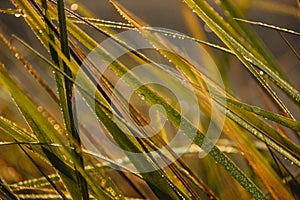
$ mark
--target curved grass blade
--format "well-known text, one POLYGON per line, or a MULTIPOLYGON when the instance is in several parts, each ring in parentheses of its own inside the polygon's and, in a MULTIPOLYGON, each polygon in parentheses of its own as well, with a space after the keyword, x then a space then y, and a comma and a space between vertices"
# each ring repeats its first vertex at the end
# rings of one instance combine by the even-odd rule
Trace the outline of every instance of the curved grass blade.
MULTIPOLYGON (((217 86, 215 91, 211 92, 212 98, 217 102, 223 107, 228 109, 235 113, 244 120, 246 121, 242 127, 248 126, 246 128, 248 131, 271 147, 279 153, 288 158, 299 163, 298 161, 300 153, 299 147, 287 138, 278 133, 275 129, 265 122, 264 121, 249 113, 247 111, 253 112, 275 121, 279 121, 284 124, 288 123, 290 125, 287 125, 296 128, 297 130, 299 122, 290 119, 279 115, 269 112, 256 107, 251 106, 242 103, 236 100, 231 96, 227 94, 226 98, 223 96, 217 94, 219 90, 217 86), (256 134, 260 132, 258 131, 253 132, 249 127, 253 127, 257 130, 259 130, 264 134, 256 134), (225 98, 227 104, 224 104, 224 101, 220 102, 220 98, 223 99, 225 98)), ((202 76, 207 84, 214 85, 212 81, 204 76, 202 76)), ((228 117, 231 119, 235 121, 232 117, 228 117)), ((196 84, 195 87, 200 88, 196 84)), ((241 125, 238 120, 236 122, 241 125)))
POLYGON ((297 164, 296 165, 300 166, 299 157, 295 151, 293 151, 293 147, 297 149, 300 149, 288 140, 284 138, 284 140, 283 141, 277 140, 274 141, 274 139, 269 137, 270 136, 266 134, 267 130, 271 131, 271 134, 275 132, 278 136, 282 138, 277 132, 269 127, 269 126, 265 125, 256 119, 255 120, 256 124, 254 125, 249 122, 251 122, 249 118, 244 115, 241 115, 241 112, 237 111, 231 107, 227 108, 223 108, 223 112, 232 120, 251 133, 272 148, 282 155, 288 158, 292 162, 296 162, 297 164), (291 146, 285 145, 286 143, 291 144, 289 143, 293 144, 291 146))
POLYGON ((252 106, 244 103, 242 103, 233 99, 227 98, 226 100, 228 104, 229 103, 237 106, 244 110, 246 110, 254 113, 265 118, 266 119, 276 122, 286 127, 288 127, 298 132, 300 132, 300 122, 298 121, 293 120, 289 118, 267 111, 256 106, 252 106))
POLYGON ((235 18, 235 20, 246 23, 255 25, 264 27, 279 31, 284 32, 298 36, 300 36, 300 33, 293 30, 292 30, 285 28, 272 25, 261 22, 248 20, 245 19, 235 18))
POLYGON ((245 24, 241 23, 237 23, 234 19, 239 18, 243 18, 243 17, 242 13, 238 10, 232 2, 231 0, 221 0, 220 2, 223 8, 230 13, 228 16, 230 20, 228 22, 231 26, 235 28, 239 33, 244 33, 240 35, 242 35, 255 47, 257 52, 257 53, 254 55, 258 57, 262 60, 266 60, 267 63, 270 63, 270 67, 275 71, 282 77, 284 77, 286 81, 287 79, 284 75, 273 57, 267 49, 263 43, 257 35, 250 27, 245 24))
POLYGON ((260 57, 254 56, 257 54, 255 50, 243 41, 243 39, 235 32, 233 28, 228 25, 209 5, 205 1, 201 0, 197 1, 189 0, 185 0, 186 4, 197 13, 201 19, 205 21, 210 27, 227 46, 234 52, 239 59, 263 86, 277 103, 284 111, 289 117, 293 118, 292 115, 274 91, 264 79, 260 75, 257 71, 249 62, 249 59, 255 67, 257 67, 269 76, 272 81, 283 91, 288 95, 290 99, 294 101, 296 105, 300 106, 300 93, 292 86, 287 82, 280 77, 266 65, 265 61, 260 60, 260 57))

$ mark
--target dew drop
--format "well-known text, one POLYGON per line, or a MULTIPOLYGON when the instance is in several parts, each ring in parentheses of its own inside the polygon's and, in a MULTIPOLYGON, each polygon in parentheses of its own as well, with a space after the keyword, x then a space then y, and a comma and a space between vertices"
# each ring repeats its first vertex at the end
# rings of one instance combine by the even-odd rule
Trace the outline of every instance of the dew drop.
POLYGON ((16 13, 15 16, 16 17, 18 18, 22 16, 21 15, 20 13, 16 13))
POLYGON ((39 33, 43 33, 43 32, 40 28, 39 33))
POLYGON ((102 187, 105 187, 106 183, 106 180, 102 179, 100 183, 101 188, 102 187))
POLYGON ((206 24, 204 26, 204 30, 209 33, 213 32, 212 31, 210 27, 206 24))
POLYGON ((264 73, 263 71, 259 71, 259 73, 261 76, 265 74, 264 73))
POLYGON ((48 120, 50 124, 54 125, 55 124, 55 120, 51 117, 48 117, 48 120))
POLYGON ((291 162, 291 165, 295 164, 293 163, 295 162, 291 162))
POLYGON ((161 177, 164 178, 165 177, 162 173, 161 177))
POLYGON ((286 183, 287 182, 285 178, 281 180, 284 182, 282 183, 286 183))
POLYGON ((59 130, 60 127, 59 124, 55 124, 54 127, 55 130, 59 130))
POLYGON ((191 11, 194 13, 197 11, 193 10, 191 11))
POLYGON ((145 96, 143 94, 139 94, 139 95, 141 99, 141 100, 145 100, 145 96))
POLYGON ((75 11, 76 10, 78 9, 78 4, 75 3, 70 6, 71 10, 75 11))
POLYGON ((42 112, 44 110, 42 106, 38 106, 37 108, 38 112, 42 112))

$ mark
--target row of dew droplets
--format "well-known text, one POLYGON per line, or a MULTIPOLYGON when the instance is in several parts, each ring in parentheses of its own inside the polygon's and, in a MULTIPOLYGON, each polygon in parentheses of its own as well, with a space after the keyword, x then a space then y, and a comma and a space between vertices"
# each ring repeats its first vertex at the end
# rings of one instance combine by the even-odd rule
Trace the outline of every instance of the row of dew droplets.
MULTIPOLYGON (((245 124, 247 130, 249 131, 257 137, 260 137, 258 138, 263 137, 259 135, 261 135, 256 129, 252 127, 248 124, 245 124)), ((296 164, 291 160, 284 156, 283 157, 286 161, 287 159, 289 160, 291 165, 292 165, 296 164)), ((280 149, 276 148, 276 151, 280 153, 281 155, 285 154, 283 153, 281 147, 280 149)), ((225 113, 227 113, 227 114, 231 112, 231 111, 227 109, 226 108, 225 113)), ((272 148, 275 148, 273 145, 272 148)), ((267 118, 268 117, 264 118, 267 119, 267 118)))
POLYGON ((37 111, 41 113, 43 117, 47 118, 47 120, 53 127, 53 128, 61 134, 64 132, 64 129, 62 128, 61 127, 56 121, 54 118, 50 116, 50 115, 42 106, 38 106, 37 109, 37 111))
MULTIPOLYGON (((259 192, 254 192, 258 189, 251 183, 249 183, 245 175, 242 171, 240 171, 235 167, 233 163, 230 162, 229 158, 225 158, 227 157, 221 153, 217 148, 213 148, 211 152, 210 150, 210 155, 214 157, 217 163, 221 164, 234 178, 252 194, 255 199, 265 199, 265 198, 262 193, 261 195, 259 192)), ((226 112, 230 112, 228 109, 226 112)))
MULTIPOLYGON (((263 195, 262 197, 256 192, 255 191, 256 189, 253 184, 247 182, 247 181, 244 175, 235 168, 234 168, 233 164, 228 162, 225 167, 226 169, 226 170, 230 171, 231 174, 239 181, 242 186, 243 184, 252 195, 254 192, 254 196, 256 196, 255 200, 256 199, 264 199, 263 195)), ((225 160, 224 162, 226 162, 225 160)))
MULTIPOLYGON (((178 190, 171 181, 167 178, 168 179, 166 179, 169 185, 176 193, 180 198, 180 199, 185 200, 185 198, 178 190)), ((165 179, 165 175, 163 174, 161 175, 162 179, 165 179)))

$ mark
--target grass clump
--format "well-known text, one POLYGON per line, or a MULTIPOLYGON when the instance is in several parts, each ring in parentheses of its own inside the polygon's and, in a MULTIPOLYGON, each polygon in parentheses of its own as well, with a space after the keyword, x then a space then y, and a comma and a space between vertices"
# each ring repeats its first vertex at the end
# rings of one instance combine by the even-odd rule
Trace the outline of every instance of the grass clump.
MULTIPOLYGON (((244 0, 237 5, 228 0, 222 0, 216 4, 203 0, 185 0, 178 6, 165 1, 163 11, 176 7, 189 34, 184 34, 171 29, 155 27, 129 5, 112 0, 106 2, 109 9, 115 12, 120 18, 112 20, 93 14, 86 2, 40 0, 12 0, 9 8, 1 8, 1 16, 21 18, 25 29, 38 40, 33 45, 4 29, 0 31, 1 44, 6 49, 0 67, 0 89, 9 94, 0 113, 1 146, 8 154, 3 156, 3 162, 17 163, 16 159, 11 158, 20 156, 25 166, 15 166, 11 176, 1 174, 0 196, 4 199, 230 199, 299 199, 299 173, 300 159, 299 137, 300 123, 297 119, 299 114, 300 94, 295 83, 271 53, 272 49, 264 44, 252 27, 260 26, 269 31, 278 30, 282 42, 286 43, 295 60, 300 61, 294 46, 284 34, 300 35, 296 31, 256 21, 250 21, 244 16, 253 7, 244 0), (251 91, 243 91, 244 85, 237 83, 242 76, 254 85, 251 91), (255 100, 244 99, 251 92, 255 100), (20 63, 26 67, 18 71, 20 63)), ((274 7, 273 11, 279 16, 283 13, 274 7)), ((6 29, 14 31, 11 26, 6 29)))

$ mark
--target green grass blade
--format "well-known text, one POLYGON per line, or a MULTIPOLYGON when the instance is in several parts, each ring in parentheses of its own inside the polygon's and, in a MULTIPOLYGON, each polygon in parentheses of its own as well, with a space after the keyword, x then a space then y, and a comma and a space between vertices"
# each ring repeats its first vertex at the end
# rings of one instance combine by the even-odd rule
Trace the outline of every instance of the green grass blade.
MULTIPOLYGON (((60 92, 60 97, 63 115, 65 120, 66 130, 70 133, 71 139, 71 145, 75 147, 73 152, 76 159, 78 159, 74 162, 79 164, 79 166, 75 165, 76 175, 80 190, 81 190, 82 198, 85 200, 89 200, 89 195, 86 180, 77 170, 78 167, 84 170, 84 165, 82 156, 81 151, 81 142, 78 131, 76 128, 76 125, 78 128, 78 123, 76 117, 76 110, 74 110, 71 99, 73 94, 72 87, 72 82, 65 78, 63 80, 59 78, 58 84, 58 88, 62 86, 64 87, 64 93, 60 92)), ((57 5, 59 22, 60 38, 60 42, 62 51, 69 60, 70 58, 68 39, 67 26, 65 16, 65 8, 63 0, 58 0, 57 5)), ((63 71, 68 75, 72 77, 72 73, 65 63, 63 63, 63 71)))
POLYGON ((290 99, 294 101, 296 105, 300 106, 300 93, 292 86, 280 77, 273 71, 268 67, 264 61, 261 61, 259 57, 255 57, 256 53, 255 50, 245 43, 241 37, 212 9, 206 2, 202 0, 196 1, 190 0, 186 0, 187 5, 196 12, 199 17, 206 22, 206 23, 218 36, 236 55, 239 59, 256 78, 274 99, 278 104, 286 113, 288 116, 292 117, 291 113, 286 107, 281 100, 265 80, 261 76, 258 72, 249 62, 253 63, 254 66, 257 67, 269 76, 272 81, 290 97, 290 99))
POLYGON ((246 110, 250 112, 252 112, 267 119, 278 123, 284 126, 292 129, 298 132, 300 132, 300 122, 291 119, 278 114, 267 111, 256 106, 252 106, 244 103, 242 103, 233 99, 228 98, 227 101, 229 103, 237 106, 244 110, 246 110))
POLYGON ((243 14, 237 9, 231 0, 221 0, 220 2, 223 8, 231 14, 228 15, 230 20, 227 22, 230 23, 232 27, 236 28, 237 32, 242 33, 244 33, 240 35, 242 35, 256 48, 257 52, 258 53, 254 56, 259 56, 261 60, 266 60, 267 63, 270 63, 270 67, 274 70, 280 74, 280 76, 285 78, 278 65, 273 57, 267 49, 263 43, 252 29, 248 26, 246 24, 238 23, 233 19, 236 18, 243 18, 243 14))
MULTIPOLYGON (((264 142, 279 153, 288 158, 293 162, 296 162, 299 166, 299 155, 300 150, 298 146, 284 136, 280 134, 268 124, 262 120, 251 114, 244 110, 244 107, 237 109, 237 107, 231 105, 233 100, 229 98, 226 110, 224 112, 228 117, 247 130, 262 141, 264 142)), ((224 105, 220 104, 223 108, 223 110, 225 109, 224 105)), ((218 99, 215 100, 218 101, 218 99)))

